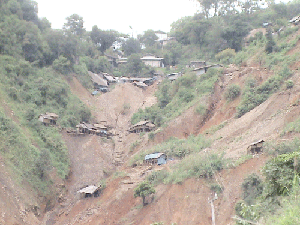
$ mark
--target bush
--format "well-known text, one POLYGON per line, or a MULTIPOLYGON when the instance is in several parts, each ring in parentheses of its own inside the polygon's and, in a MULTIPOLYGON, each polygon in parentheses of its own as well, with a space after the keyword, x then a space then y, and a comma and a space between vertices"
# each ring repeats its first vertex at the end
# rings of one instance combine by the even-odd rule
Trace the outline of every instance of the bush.
POLYGON ((285 81, 285 83, 286 89, 290 89, 293 88, 294 84, 295 83, 291 80, 289 80, 285 81))
POLYGON ((215 183, 210 185, 210 189, 214 192, 219 194, 223 192, 223 190, 222 186, 221 186, 218 184, 215 183))
POLYGON ((263 188, 262 180, 260 178, 257 174, 251 174, 246 178, 244 180, 242 186, 243 193, 242 196, 245 201, 248 205, 252 205, 255 203, 255 199, 262 194, 263 188))
POLYGON ((281 84, 281 77, 277 75, 275 75, 267 80, 259 86, 255 88, 255 82, 252 81, 254 80, 250 80, 248 84, 247 84, 243 94, 242 100, 238 107, 237 108, 237 117, 240 117, 265 101, 270 95, 278 90, 281 84))
POLYGON ((72 65, 70 61, 66 58, 63 56, 59 56, 59 58, 55 60, 54 61, 52 65, 53 68, 60 73, 66 75, 70 73, 71 71, 72 73, 72 65))
POLYGON ((145 202, 146 197, 150 195, 155 193, 155 189, 147 182, 146 181, 139 184, 139 186, 134 189, 134 197, 142 197, 143 202, 143 206, 147 205, 146 204, 146 200, 145 202))
POLYGON ((166 183, 182 183, 185 179, 193 177, 200 178, 200 177, 205 178, 212 178, 212 177, 215 172, 215 171, 219 171, 223 169, 224 168, 226 163, 223 157, 223 154, 219 155, 215 154, 211 154, 203 156, 200 156, 196 154, 195 154, 185 157, 185 158, 177 164, 174 167, 172 171, 168 177, 165 180, 166 183))
POLYGON ((146 180, 151 184, 154 186, 155 186, 164 182, 165 178, 167 178, 169 174, 169 172, 165 170, 162 170, 158 171, 154 171, 148 176, 147 176, 146 180))
POLYGON ((175 81, 171 82, 167 79, 163 81, 156 93, 158 103, 144 110, 140 110, 134 114, 131 120, 133 124, 145 119, 154 122, 156 126, 160 126, 165 123, 178 116, 185 110, 190 107, 198 101, 202 100, 203 96, 209 93, 213 92, 215 84, 221 75, 220 71, 215 68, 211 68, 206 73, 199 77, 194 74, 187 74, 183 76, 175 81))
POLYGON ((201 150, 210 146, 211 142, 211 141, 206 139, 205 137, 201 135, 195 136, 191 135, 186 139, 180 139, 173 137, 171 138, 167 141, 161 144, 155 146, 145 151, 140 152, 133 157, 130 161, 130 165, 134 164, 138 161, 142 161, 144 158, 146 154, 148 154, 156 152, 161 152, 165 153, 168 157, 169 158, 175 157, 181 159, 191 154, 196 152, 200 152, 201 150))
POLYGON ((287 195, 292 191, 294 177, 300 175, 300 168, 298 164, 300 160, 300 151, 296 152, 290 153, 280 155, 268 161, 266 165, 263 169, 263 173, 265 177, 266 185, 263 194, 265 198, 287 195))
POLYGON ((197 109, 195 110, 197 114, 202 115, 204 115, 205 114, 207 109, 206 106, 205 106, 202 104, 201 104, 195 108, 197 109))
POLYGON ((238 97, 240 95, 241 91, 241 90, 240 86, 236 84, 231 84, 233 85, 230 85, 227 89, 225 93, 225 97, 227 101, 231 101, 238 97))
POLYGON ((215 57, 220 63, 225 64, 229 64, 233 62, 233 58, 234 58, 236 54, 234 49, 226 49, 222 51, 217 54, 216 55, 215 57))

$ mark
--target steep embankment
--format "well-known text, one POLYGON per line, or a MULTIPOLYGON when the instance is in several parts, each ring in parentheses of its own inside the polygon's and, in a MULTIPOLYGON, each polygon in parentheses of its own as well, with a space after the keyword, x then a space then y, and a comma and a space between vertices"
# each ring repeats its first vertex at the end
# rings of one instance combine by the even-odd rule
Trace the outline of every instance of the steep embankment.
MULTIPOLYGON (((71 83, 72 91, 78 95, 82 101, 92 108, 95 121, 105 121, 113 127, 114 137, 112 141, 99 138, 95 136, 73 137, 65 134, 65 140, 69 148, 72 165, 72 175, 68 184, 69 196, 64 205, 57 211, 52 223, 61 224, 149 224, 161 221, 167 224, 173 223, 182 224, 211 224, 211 205, 209 201, 215 197, 210 189, 210 182, 202 179, 189 179, 181 184, 171 185, 160 185, 156 187, 156 193, 154 199, 148 199, 151 204, 141 208, 141 199, 133 197, 133 188, 155 169, 170 169, 171 163, 162 167, 147 167, 143 166, 134 168, 127 167, 125 163, 134 152, 148 148, 155 143, 159 143, 173 136, 184 138, 191 134, 197 134, 202 133, 213 140, 211 147, 205 150, 203 154, 207 152, 225 152, 225 157, 237 159, 246 154, 246 149, 249 144, 260 139, 273 142, 278 142, 282 139, 280 135, 285 125, 300 116, 300 75, 296 71, 290 79, 295 83, 292 89, 282 89, 267 100, 240 118, 235 118, 235 107, 241 102, 239 98, 231 102, 227 102, 224 97, 224 92, 229 85, 234 83, 243 86, 248 77, 253 77, 261 83, 274 74, 269 71, 254 65, 246 67, 230 67, 216 84, 214 93, 206 99, 209 107, 205 115, 198 115, 192 107, 176 119, 170 121, 168 126, 156 134, 154 142, 150 142, 146 135, 141 137, 137 134, 128 134, 126 131, 130 125, 129 121, 133 113, 139 109, 155 103, 154 93, 155 85, 144 91, 129 84, 118 85, 108 93, 93 97, 80 85, 76 79, 71 83), (76 192, 82 185, 99 182, 103 178, 107 177, 116 169, 120 171, 118 176, 112 176, 108 179, 106 188, 98 198, 86 199, 78 199, 76 192), (131 146, 137 139, 140 143, 136 150, 132 151, 131 146)), ((234 168, 228 169, 216 174, 215 178, 217 183, 223 187, 223 191, 214 202, 216 223, 233 224, 234 205, 241 197, 241 185, 245 177, 252 173, 259 173, 268 156, 262 155, 260 157, 251 159, 234 168)), ((283 137, 287 139, 291 137, 283 137)))
MULTIPOLYGON (((48 213, 43 222, 52 224, 56 222, 55 218, 60 216, 59 221, 77 221, 76 217, 85 207, 78 199, 77 191, 86 185, 95 184, 99 184, 101 181, 109 176, 126 161, 132 143, 136 141, 136 136, 133 134, 128 134, 127 130, 130 126, 130 120, 133 114, 140 108, 150 106, 156 102, 154 95, 156 84, 145 90, 136 87, 131 84, 118 84, 109 92, 101 95, 93 96, 74 78, 69 84, 73 93, 75 94, 92 110, 93 122, 101 122, 106 124, 111 127, 111 131, 113 135, 112 139, 107 139, 92 135, 76 135, 63 132, 63 136, 67 146, 68 146, 71 163, 71 175, 66 185, 68 192, 67 196, 54 211, 48 213), (67 215, 64 219, 62 215, 67 215)), ((137 182, 142 181, 139 178, 137 182)), ((115 196, 115 191, 112 192, 115 196)), ((59 224, 62 222, 57 222, 59 224)))

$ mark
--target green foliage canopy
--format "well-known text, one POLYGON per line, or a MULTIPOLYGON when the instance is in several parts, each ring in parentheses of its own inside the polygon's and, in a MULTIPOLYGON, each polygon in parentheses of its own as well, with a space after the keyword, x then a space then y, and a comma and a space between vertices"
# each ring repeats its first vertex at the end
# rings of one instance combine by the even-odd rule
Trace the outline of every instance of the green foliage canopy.
POLYGON ((145 206, 146 202, 145 203, 146 196, 148 196, 155 193, 155 189, 147 182, 145 181, 140 184, 134 189, 134 197, 142 197, 143 202, 143 206, 145 206))

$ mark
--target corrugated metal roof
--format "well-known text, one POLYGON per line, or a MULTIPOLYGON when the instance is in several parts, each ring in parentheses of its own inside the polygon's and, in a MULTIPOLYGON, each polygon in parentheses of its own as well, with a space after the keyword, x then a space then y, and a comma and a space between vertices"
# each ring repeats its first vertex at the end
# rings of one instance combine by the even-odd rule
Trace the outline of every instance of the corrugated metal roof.
POLYGON ((148 121, 141 121, 139 122, 134 125, 133 126, 133 127, 136 126, 144 125, 150 122, 148 121))
POLYGON ((98 187, 94 185, 90 185, 90 186, 84 188, 78 191, 78 193, 80 193, 93 194, 96 190, 100 188, 101 187, 98 187))
POLYGON ((259 143, 263 143, 265 141, 261 139, 261 140, 251 143, 250 145, 254 145, 259 143))
POLYGON ((99 75, 92 73, 90 73, 91 78, 93 82, 97 84, 102 86, 106 86, 107 87, 108 85, 107 81, 99 76, 99 75))
POLYGON ((46 115, 53 117, 57 117, 58 119, 59 116, 57 114, 53 113, 46 112, 46 115))
POLYGON ((57 114, 53 113, 48 113, 48 112, 44 114, 40 114, 39 117, 42 117, 46 119, 50 119, 54 120, 58 119, 59 116, 57 114))
POLYGON ((94 127, 102 129, 106 129, 108 128, 104 125, 100 124, 94 124, 94 127))
POLYGON ((145 156, 145 160, 152 159, 157 159, 161 156, 166 154, 162 153, 151 153, 153 154, 149 154, 145 156))
POLYGON ((90 124, 83 122, 84 125, 89 129, 95 129, 95 127, 91 124, 90 124))
POLYGON ((142 82, 134 82, 134 86, 135 85, 139 87, 147 87, 149 86, 142 82))

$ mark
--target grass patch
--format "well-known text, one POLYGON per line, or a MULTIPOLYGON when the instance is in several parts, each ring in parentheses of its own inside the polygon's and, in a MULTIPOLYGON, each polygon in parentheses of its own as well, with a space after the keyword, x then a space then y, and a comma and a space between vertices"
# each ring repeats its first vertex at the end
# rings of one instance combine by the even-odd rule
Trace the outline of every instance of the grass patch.
POLYGON ((296 120, 292 122, 287 124, 284 129, 281 135, 285 135, 289 133, 300 133, 300 118, 296 119, 296 120))
POLYGON ((237 108, 237 117, 240 117, 262 103, 269 98, 269 96, 277 91, 280 87, 285 79, 289 78, 292 74, 292 73, 286 66, 275 75, 269 78, 264 82, 260 85, 257 85, 257 81, 253 79, 249 79, 246 84, 242 97, 242 101, 241 102, 237 108))
POLYGON ((112 179, 122 178, 127 176, 127 173, 126 173, 122 171, 117 171, 113 174, 112 179))
POLYGON ((228 123, 228 121, 226 121, 222 123, 221 124, 213 126, 205 131, 206 134, 213 134, 217 131, 221 129, 227 125, 228 123))
POLYGON ((135 148, 139 146, 141 142, 142 141, 138 140, 134 142, 130 145, 130 151, 128 152, 132 152, 136 149, 135 148))
POLYGON ((234 161, 232 161, 231 167, 235 168, 244 163, 250 159, 254 158, 253 157, 252 155, 246 154, 247 155, 243 155, 236 160, 234 161))
POLYGON ((198 152, 205 148, 209 147, 211 143, 211 141, 207 139, 203 136, 201 135, 195 136, 191 135, 186 139, 180 139, 172 137, 167 141, 161 144, 155 146, 145 151, 142 151, 132 157, 130 161, 130 165, 133 165, 137 163, 142 162, 145 156, 145 155, 157 152, 161 152, 165 153, 168 157, 169 158, 175 157, 176 158, 181 158, 181 159, 188 155, 192 153, 198 152))
POLYGON ((215 154, 212 154, 201 156, 197 154, 196 154, 191 155, 186 157, 172 168, 172 170, 170 174, 167 178, 164 179, 165 183, 182 183, 185 179, 192 178, 212 178, 214 173, 223 169, 226 167, 226 161, 223 157, 223 154, 219 155, 215 154))
MULTIPOLYGON (((221 75, 221 71, 214 68, 212 68, 207 71, 207 73, 200 76, 199 77, 192 73, 183 76, 175 81, 171 82, 167 79, 164 80, 159 87, 159 90, 155 93, 158 100, 158 103, 153 106, 147 108, 143 110, 141 109, 136 113, 133 116, 131 120, 132 124, 134 124, 142 120, 149 120, 154 123, 158 126, 161 126, 171 120, 177 117, 185 111, 190 107, 201 101, 202 97, 213 92, 215 83, 221 75)), ((199 109, 202 114, 204 109, 199 109)))

